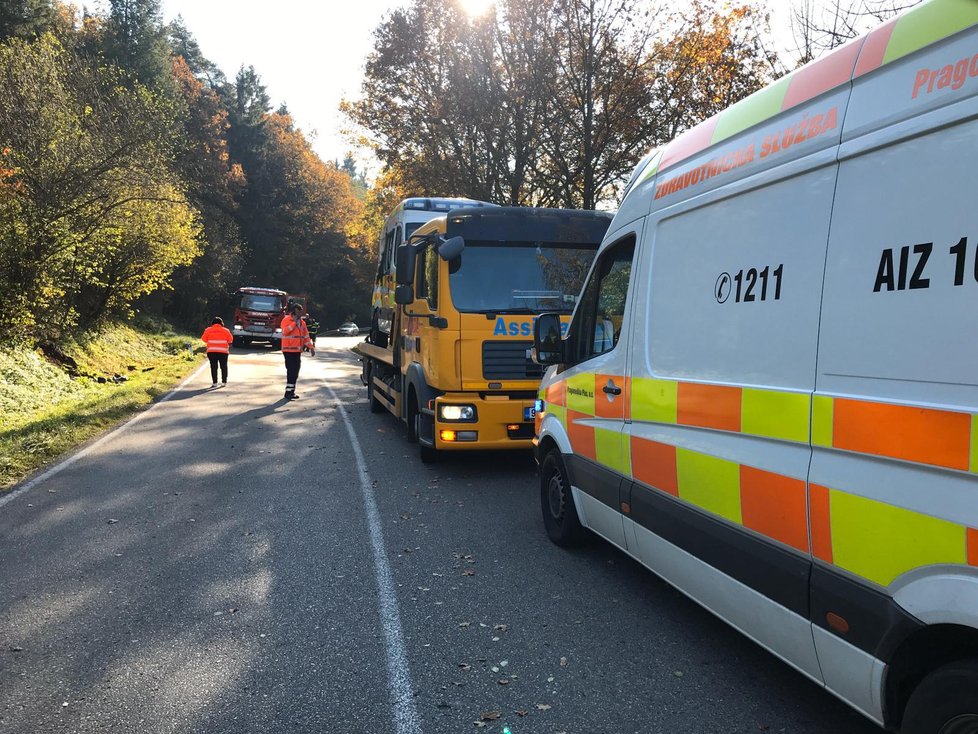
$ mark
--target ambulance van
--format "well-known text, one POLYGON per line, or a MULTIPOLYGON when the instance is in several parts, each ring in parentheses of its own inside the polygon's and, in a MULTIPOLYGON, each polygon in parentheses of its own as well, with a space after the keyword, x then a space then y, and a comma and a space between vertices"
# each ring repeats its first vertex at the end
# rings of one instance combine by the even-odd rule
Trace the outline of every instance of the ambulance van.
POLYGON ((641 162, 590 271, 564 339, 556 316, 541 315, 535 329, 536 359, 549 367, 537 400, 537 454, 544 525, 553 542, 573 545, 589 530, 614 544, 706 608, 880 725, 909 734, 976 734, 978 725, 978 1, 932 0, 779 81, 685 133, 641 162))

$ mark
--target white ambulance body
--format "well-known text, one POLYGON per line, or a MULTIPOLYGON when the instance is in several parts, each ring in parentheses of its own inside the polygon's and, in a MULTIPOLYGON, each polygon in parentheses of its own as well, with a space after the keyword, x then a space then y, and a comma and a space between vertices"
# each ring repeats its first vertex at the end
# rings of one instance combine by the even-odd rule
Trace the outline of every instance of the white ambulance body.
POLYGON ((975 734, 978 723, 978 1, 932 0, 767 88, 688 132, 642 163, 605 238, 563 342, 549 316, 539 318, 536 347, 540 361, 553 363, 540 387, 537 441, 544 523, 553 541, 564 544, 581 540, 581 525, 610 541, 722 618, 876 722, 911 734, 975 734))

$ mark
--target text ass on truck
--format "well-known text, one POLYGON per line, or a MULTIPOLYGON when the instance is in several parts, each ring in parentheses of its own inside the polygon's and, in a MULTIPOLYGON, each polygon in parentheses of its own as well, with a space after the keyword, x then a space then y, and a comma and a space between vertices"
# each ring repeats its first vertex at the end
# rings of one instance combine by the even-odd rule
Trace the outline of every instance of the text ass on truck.
MULTIPOLYGON (((375 322, 368 340, 354 348, 364 363, 362 376, 373 412, 386 409, 406 423, 409 440, 419 442, 422 461, 433 461, 441 451, 530 447, 534 431, 534 409, 542 368, 531 360, 533 319, 544 310, 570 315, 585 275, 611 219, 611 214, 571 210, 483 206, 453 210, 422 225, 398 248, 391 262, 396 283, 395 304, 390 310, 389 332, 375 322)), ((387 277, 381 268, 377 279, 387 277)))
POLYGON ((978 205, 978 1, 932 0, 777 82, 685 133, 642 162, 601 246, 564 339, 557 314, 540 316, 534 340, 538 361, 551 364, 540 387, 536 444, 545 530, 558 545, 577 542, 585 527, 616 545, 720 617, 877 723, 910 734, 975 734, 978 730, 978 205))

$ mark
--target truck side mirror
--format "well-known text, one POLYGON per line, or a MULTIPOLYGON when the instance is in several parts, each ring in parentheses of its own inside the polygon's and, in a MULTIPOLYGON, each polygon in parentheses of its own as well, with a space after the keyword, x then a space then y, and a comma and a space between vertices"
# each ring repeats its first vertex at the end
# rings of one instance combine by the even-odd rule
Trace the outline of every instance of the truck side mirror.
POLYGON ((544 313, 539 316, 534 325, 534 341, 533 360, 542 365, 559 364, 565 363, 565 344, 561 337, 561 328, 560 315, 553 313, 544 313))
POLYGON ((399 285, 411 284, 414 282, 415 274, 416 248, 412 245, 404 244, 397 249, 395 259, 395 282, 399 285))
POLYGON ((399 284, 395 289, 394 300, 397 305, 408 305, 414 302, 414 297, 413 286, 410 284, 399 284))
POLYGON ((440 258, 446 261, 450 261, 460 256, 465 247, 465 240, 460 236, 454 236, 444 241, 438 248, 438 254, 440 258))

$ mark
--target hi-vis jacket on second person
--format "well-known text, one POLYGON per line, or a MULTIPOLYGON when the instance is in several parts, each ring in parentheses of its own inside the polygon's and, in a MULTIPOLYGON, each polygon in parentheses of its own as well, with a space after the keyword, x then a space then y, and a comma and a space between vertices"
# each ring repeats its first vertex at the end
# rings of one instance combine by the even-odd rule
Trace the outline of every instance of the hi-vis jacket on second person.
POLYGON ((289 352, 298 353, 302 352, 304 348, 315 348, 311 338, 305 321, 301 318, 297 319, 291 314, 285 317, 282 322, 282 331, 281 348, 282 352, 289 352))
POLYGON ((201 339, 206 343, 206 352, 211 353, 228 354, 230 345, 233 341, 233 336, 227 328, 219 324, 213 324, 203 331, 201 339))

